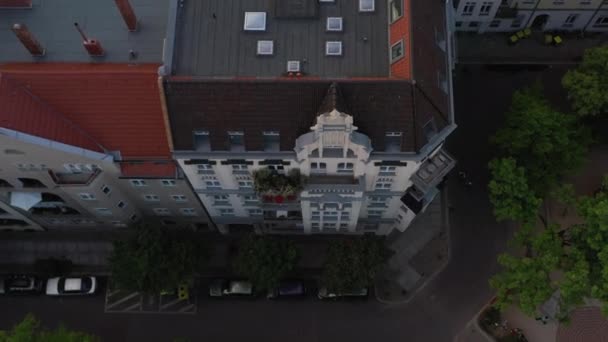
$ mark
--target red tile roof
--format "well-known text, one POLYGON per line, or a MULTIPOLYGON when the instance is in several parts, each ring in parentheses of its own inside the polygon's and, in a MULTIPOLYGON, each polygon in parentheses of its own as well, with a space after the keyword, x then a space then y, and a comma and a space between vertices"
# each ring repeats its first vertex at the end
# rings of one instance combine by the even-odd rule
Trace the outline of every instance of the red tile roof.
POLYGON ((4 80, 0 89, 0 99, 12 98, 13 107, 10 111, 5 108, 0 111, 0 125, 27 133, 91 149, 91 142, 83 141, 82 134, 87 135, 110 151, 120 151, 123 159, 170 159, 170 150, 157 80, 157 65, 97 64, 47 63, 42 64, 23 63, 0 65, 0 78, 10 78, 12 85, 6 85, 4 80), (37 104, 22 93, 26 90, 37 100, 37 104), (14 96, 14 87, 25 87, 14 96), (71 130, 65 128, 67 121, 75 128, 71 130), (48 118, 48 123, 42 124, 41 117, 48 118), (57 116, 51 121, 51 112, 57 116))
POLYGON ((1 127, 74 146, 80 147, 97 152, 104 152, 104 148, 96 141, 75 125, 32 94, 27 89, 5 75, 0 74, 0 127, 1 127))

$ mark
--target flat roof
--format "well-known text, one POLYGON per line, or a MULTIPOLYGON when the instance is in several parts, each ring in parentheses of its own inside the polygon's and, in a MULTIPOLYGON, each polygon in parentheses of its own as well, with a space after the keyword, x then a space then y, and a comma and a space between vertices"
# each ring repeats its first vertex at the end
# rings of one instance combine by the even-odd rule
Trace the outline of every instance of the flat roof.
MULTIPOLYGON (((359 12, 359 0, 337 0, 333 2, 321 2, 313 0, 199 0, 186 2, 178 10, 173 71, 178 75, 217 77, 279 77, 286 73, 288 60, 299 60, 304 75, 323 77, 389 77, 388 15, 387 1, 375 0, 375 9, 371 12, 359 12), (246 12, 265 12, 265 30, 248 31, 244 29, 246 12), (326 56, 326 41, 342 41, 342 56, 326 56), (257 45, 260 40, 273 40, 273 55, 257 55, 257 45), (327 17, 342 17, 342 32, 327 31, 327 17)), ((252 24, 260 24, 255 19, 252 24)))
POLYGON ((24 9, 0 9, 0 22, 4 24, 0 28, 0 62, 116 62, 125 63, 129 62, 162 63, 163 43, 166 31, 169 0, 129 0, 139 22, 139 26, 137 32, 129 32, 114 1, 86 0, 33 0, 32 8, 24 9), (45 57, 32 57, 19 41, 10 28, 16 23, 25 24, 46 51, 45 57), (74 22, 78 22, 89 38, 98 40, 105 51, 104 57, 90 57, 82 45, 82 38, 74 26, 74 22), (130 49, 136 53, 136 58, 130 58, 130 49))

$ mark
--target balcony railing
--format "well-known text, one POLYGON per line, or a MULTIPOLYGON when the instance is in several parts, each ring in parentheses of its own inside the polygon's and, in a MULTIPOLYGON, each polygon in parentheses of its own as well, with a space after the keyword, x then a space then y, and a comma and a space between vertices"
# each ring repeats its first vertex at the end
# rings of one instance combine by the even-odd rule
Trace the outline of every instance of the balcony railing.
POLYGON ((96 169, 94 172, 79 173, 75 173, 55 172, 49 169, 49 173, 54 182, 58 185, 87 185, 91 183, 97 176, 101 171, 96 169))

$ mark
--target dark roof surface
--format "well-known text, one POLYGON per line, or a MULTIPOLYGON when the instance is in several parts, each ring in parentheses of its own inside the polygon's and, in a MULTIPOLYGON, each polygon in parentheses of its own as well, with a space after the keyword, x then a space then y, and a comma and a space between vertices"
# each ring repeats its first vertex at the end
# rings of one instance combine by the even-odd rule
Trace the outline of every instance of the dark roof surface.
MULTIPOLYGON (((326 106, 328 92, 332 81, 291 81, 285 80, 263 81, 225 81, 209 80, 187 81, 173 80, 165 84, 175 150, 193 150, 193 130, 210 131, 211 150, 229 150, 228 131, 243 131, 246 151, 263 151, 263 131, 280 131, 280 150, 285 151, 294 150, 296 140, 300 135, 310 132, 310 127, 314 125, 320 108, 326 106)), ((341 100, 337 102, 340 108, 348 108, 360 133, 368 135, 371 139, 374 150, 383 151, 386 132, 402 131, 402 151, 416 151, 427 142, 422 127, 433 117, 437 129, 443 128, 447 123, 429 101, 407 81, 387 80, 368 81, 336 81, 341 100)))
MULTIPOLYGON (((389 76, 388 11, 386 1, 375 1, 375 11, 370 13, 358 12, 358 0, 338 0, 332 3, 319 3, 315 0, 197 0, 185 2, 178 15, 174 69, 177 75, 210 76, 254 76, 275 77, 286 73, 287 60, 300 60, 302 69, 308 75, 324 77, 352 77, 389 76), (277 18, 275 10, 277 1, 281 4, 292 2, 318 6, 318 18, 277 18), (245 11, 266 12, 266 30, 262 32, 244 32, 245 11), (256 56, 257 40, 274 40, 274 56, 256 56), (343 56, 325 56, 325 41, 343 41, 343 56), (343 32, 326 32, 326 17, 343 17, 343 32)), ((303 9, 297 15, 307 14, 307 7, 303 9)))
POLYGON ((162 62, 163 40, 166 35, 167 16, 170 0, 129 0, 139 22, 139 29, 135 32, 129 32, 113 0, 33 0, 31 9, 0 9, 0 62, 123 62, 131 62, 128 50, 133 50, 138 54, 134 62, 158 63, 162 62), (45 57, 33 58, 14 35, 10 28, 15 23, 25 24, 46 50, 45 57), (106 52, 104 57, 90 58, 82 44, 82 39, 72 23, 78 22, 90 38, 98 40, 106 52))
POLYGON ((124 159, 170 158, 170 151, 160 99, 160 92, 158 87, 157 64, 135 66, 124 64, 90 64, 46 63, 44 64, 18 64, 0 65, 0 75, 11 80, 12 86, 0 88, 2 92, 0 99, 6 99, 11 107, 0 106, 0 126, 12 129, 77 146, 92 149, 91 142, 82 138, 83 134, 110 151, 120 151, 124 159), (26 98, 24 91, 37 101, 26 98), (15 93, 15 87, 22 90, 15 93))

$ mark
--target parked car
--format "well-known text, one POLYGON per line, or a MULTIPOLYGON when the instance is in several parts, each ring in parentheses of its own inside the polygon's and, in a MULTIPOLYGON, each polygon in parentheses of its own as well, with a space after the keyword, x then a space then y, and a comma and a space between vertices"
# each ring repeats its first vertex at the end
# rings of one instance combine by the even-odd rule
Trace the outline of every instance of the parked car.
POLYGON ((97 286, 97 278, 90 276, 86 276, 82 277, 55 277, 47 280, 46 290, 46 294, 58 296, 67 295, 89 295, 95 293, 97 286))
POLYGON ((324 300, 332 299, 349 298, 366 298, 369 293, 369 288, 364 288, 357 290, 339 293, 330 292, 327 288, 323 287, 318 290, 318 298, 324 300))
POLYGON ((286 280, 280 282, 278 286, 268 292, 267 298, 271 299, 280 298, 287 298, 304 297, 307 292, 306 286, 302 280, 286 280))
POLYGON ((251 282, 244 280, 235 280, 217 279, 212 281, 209 287, 209 296, 213 297, 236 296, 254 296, 254 291, 253 286, 251 282))
POLYGON ((0 277, 0 294, 33 294, 42 292, 43 280, 37 278, 33 276, 23 275, 9 275, 0 277))

